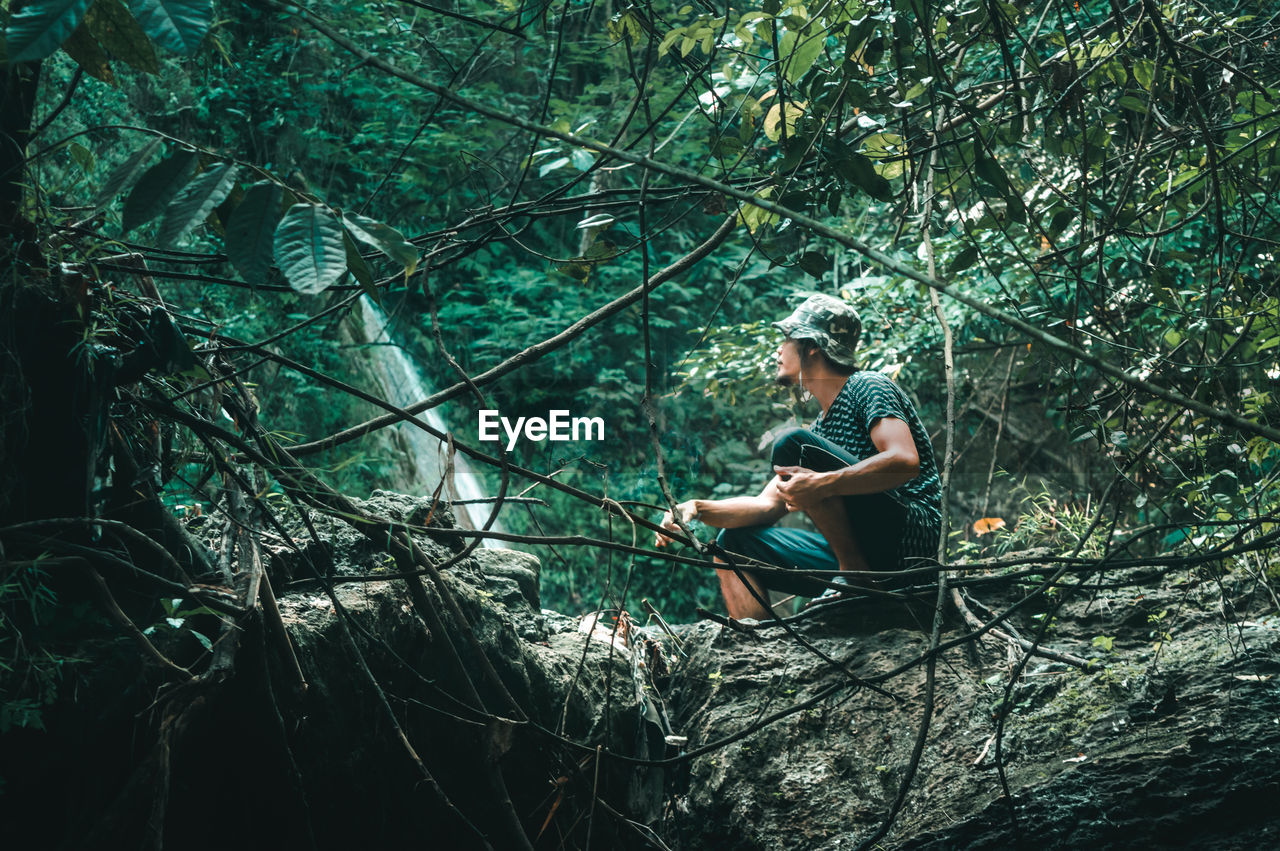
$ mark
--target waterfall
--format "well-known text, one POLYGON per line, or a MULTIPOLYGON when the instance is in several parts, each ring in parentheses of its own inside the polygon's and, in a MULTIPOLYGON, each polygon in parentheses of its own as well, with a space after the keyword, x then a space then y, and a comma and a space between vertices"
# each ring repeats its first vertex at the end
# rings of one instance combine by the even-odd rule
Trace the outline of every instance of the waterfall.
MULTIPOLYGON (((365 340, 371 344, 368 362, 380 382, 387 401, 402 408, 427 398, 430 394, 421 371, 388 334, 388 317, 366 294, 358 300, 359 320, 365 340)), ((455 516, 460 526, 472 529, 481 529, 491 510, 492 503, 478 502, 487 496, 482 481, 469 464, 465 454, 454 453, 452 478, 446 484, 441 497, 455 502, 455 516)), ((447 444, 409 423, 400 423, 394 426, 411 449, 415 481, 428 492, 433 492, 443 476, 447 463, 447 444)), ((449 430, 438 410, 433 408, 417 415, 441 433, 449 430)), ((484 546, 492 548, 506 548, 502 542, 485 539, 484 546)), ((501 523, 495 522, 491 529, 501 532, 501 523)))

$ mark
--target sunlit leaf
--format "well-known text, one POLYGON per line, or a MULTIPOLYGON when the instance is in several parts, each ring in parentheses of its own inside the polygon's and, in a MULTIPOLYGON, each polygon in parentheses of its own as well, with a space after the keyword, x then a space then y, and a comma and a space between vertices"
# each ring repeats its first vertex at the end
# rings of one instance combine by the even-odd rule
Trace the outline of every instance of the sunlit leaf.
POLYGON ((543 164, 539 169, 539 177, 543 177, 550 172, 569 164, 572 161, 567 157, 560 157, 556 159, 543 164))
POLYGON ((796 124, 806 107, 806 102, 774 103, 766 114, 762 125, 766 137, 776 142, 782 138, 784 127, 787 136, 794 136, 796 124))
MULTIPOLYGON (((743 204, 740 210, 740 219, 748 228, 750 232, 754 233, 763 226, 777 222, 779 216, 754 205, 743 204)), ((775 187, 766 187, 755 194, 762 199, 769 199, 772 195, 775 187)))
POLYGON ((290 286, 296 291, 307 294, 319 293, 336 283, 347 270, 347 266, 342 224, 336 216, 325 207, 313 204, 296 204, 287 211, 276 230, 274 237, 274 258, 290 286))

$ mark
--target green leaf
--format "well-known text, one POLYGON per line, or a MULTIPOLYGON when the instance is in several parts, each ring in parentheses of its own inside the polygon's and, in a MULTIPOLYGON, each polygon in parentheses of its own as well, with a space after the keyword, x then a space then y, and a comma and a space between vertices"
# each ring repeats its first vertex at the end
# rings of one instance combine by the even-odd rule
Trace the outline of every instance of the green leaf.
POLYGON ((567 157, 560 157, 542 165, 539 169, 539 177, 543 177, 548 173, 569 164, 572 161, 567 157))
POLYGON ((595 262, 605 261, 617 257, 621 253, 617 245, 605 238, 601 238, 597 241, 592 243, 583 254, 583 259, 595 262))
POLYGON ((594 158, 590 151, 576 147, 570 154, 571 161, 574 167, 581 171, 587 171, 594 163, 594 158))
POLYGON ((563 274, 581 283, 585 284, 590 277, 592 268, 590 263, 574 260, 559 264, 554 267, 556 272, 563 274))
POLYGON ((797 263, 803 271, 817 278, 821 278, 832 269, 832 260, 827 254, 815 251, 805 253, 798 258, 797 263))
MULTIPOLYGON (((754 234, 762 227, 776 223, 779 218, 777 214, 749 204, 741 204, 739 211, 739 216, 741 221, 746 224, 750 232, 754 234)), ((776 187, 766 186, 754 194, 763 199, 770 199, 776 187)))
POLYGON ((975 245, 970 244, 964 247, 955 257, 949 269, 949 277, 954 277, 961 272, 971 267, 976 261, 978 257, 978 251, 975 245))
POLYGON ((159 73, 159 65, 153 45, 137 21, 120 0, 96 0, 84 18, 84 24, 103 47, 114 57, 136 69, 151 74, 159 73))
POLYGON ((88 75, 114 86, 115 80, 108 56, 87 27, 82 22, 63 43, 63 49, 88 75))
POLYGON ((346 255, 341 222, 326 207, 313 204, 296 204, 287 211, 274 233, 274 258, 289 284, 294 290, 306 294, 317 294, 337 282, 347 269, 346 255))
POLYGON ((224 163, 200 174, 183 187, 168 206, 158 234, 158 241, 162 244, 173 245, 192 228, 204 220, 215 207, 225 199, 235 185, 237 168, 234 164, 224 163))
POLYGON ((1028 215, 1028 211, 1021 197, 1014 192, 1010 192, 1006 197, 1007 204, 1006 208, 1008 215, 1011 220, 1020 224, 1026 224, 1028 215))
POLYGON ((176 53, 187 55, 194 53, 210 28, 213 15, 213 0, 129 0, 130 7, 145 32, 157 44, 176 53))
POLYGON ((734 28, 734 33, 737 38, 742 41, 744 48, 749 48, 754 40, 751 24, 759 20, 771 17, 763 11, 748 11, 738 21, 734 28))
POLYGON ((180 150, 154 166, 141 176, 126 200, 123 212, 122 230, 126 233, 160 214, 188 181, 195 167, 197 159, 195 152, 180 150))
POLYGON ((975 171, 980 178, 1001 192, 1009 192, 1009 181, 1003 170, 995 160, 987 155, 979 148, 975 148, 975 171))
POLYGON ((722 159, 734 159, 741 155, 745 149, 745 147, 738 137, 725 135, 717 138, 711 147, 712 155, 722 159))
POLYGON ((1048 233, 1055 238, 1061 234, 1075 219, 1077 211, 1072 209, 1059 209, 1053 216, 1049 228, 1048 233))
POLYGON ((813 192, 807 189, 800 189, 800 190, 789 192, 783 195, 778 199, 778 203, 782 206, 798 212, 805 212, 809 207, 815 203, 815 197, 813 192))
POLYGON ((1122 108, 1144 115, 1148 113, 1148 106, 1146 102, 1134 95, 1124 95, 1117 101, 1117 105, 1122 108))
POLYGON ((1148 59, 1138 59, 1133 62, 1132 70, 1135 81, 1145 90, 1150 91, 1154 80, 1156 68, 1155 61, 1148 59))
POLYGON ((871 160, 859 154, 849 153, 848 155, 834 161, 833 164, 838 174, 847 181, 865 192, 875 200, 891 201, 893 197, 892 185, 883 177, 877 173, 871 160))
POLYGON ((246 282, 255 284, 266 280, 272 260, 274 234, 280 218, 280 208, 283 192, 276 183, 263 181, 253 185, 229 217, 225 241, 227 254, 231 262, 246 282))
POLYGON ((551 0, 523 0, 520 7, 518 28, 523 29, 543 20, 551 4, 551 0))
POLYGON ((162 147, 162 140, 153 137, 147 144, 114 170, 103 185, 95 201, 95 208, 100 209, 126 186, 132 183, 144 165, 156 151, 162 147))
POLYGON ((343 238, 347 267, 367 295, 376 303, 381 305, 381 294, 375 285, 371 270, 362 256, 357 245, 348 232, 344 232, 343 238))
POLYGON ((813 34, 806 34, 796 31, 788 31, 783 37, 779 46, 779 51, 783 59, 784 74, 788 82, 795 83, 808 72, 822 52, 825 45, 825 30, 819 29, 813 34))
POLYGON ((407 241, 399 231, 385 224, 355 213, 346 213, 343 217, 346 226, 353 236, 369 245, 404 267, 406 274, 411 274, 416 267, 420 255, 419 248, 407 241))
POLYGON ((668 32, 659 44, 658 53, 659 58, 665 56, 677 38, 684 34, 685 27, 679 27, 668 32))
POLYGON ((92 153, 82 145, 73 141, 68 147, 69 152, 72 158, 81 169, 87 174, 93 172, 96 161, 92 153))
POLYGON ((762 125, 763 132, 771 141, 778 142, 784 134, 789 137, 794 136, 796 124, 804 112, 806 102, 774 103, 765 114, 762 125))
POLYGON ((14 63, 41 60, 53 54, 58 48, 75 30, 82 20, 92 0, 38 0, 24 6, 11 17, 5 33, 6 47, 9 62, 14 63))

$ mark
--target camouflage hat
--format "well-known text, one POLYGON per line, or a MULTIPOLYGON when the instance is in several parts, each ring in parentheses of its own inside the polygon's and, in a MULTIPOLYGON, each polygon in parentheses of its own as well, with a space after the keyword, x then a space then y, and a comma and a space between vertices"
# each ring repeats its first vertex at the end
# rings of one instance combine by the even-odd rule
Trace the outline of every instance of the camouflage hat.
POLYGON ((816 294, 811 296, 784 320, 772 324, 786 335, 788 339, 813 340, 833 363, 848 368, 855 367, 854 353, 858 343, 862 326, 858 313, 850 304, 838 298, 822 294, 816 294))

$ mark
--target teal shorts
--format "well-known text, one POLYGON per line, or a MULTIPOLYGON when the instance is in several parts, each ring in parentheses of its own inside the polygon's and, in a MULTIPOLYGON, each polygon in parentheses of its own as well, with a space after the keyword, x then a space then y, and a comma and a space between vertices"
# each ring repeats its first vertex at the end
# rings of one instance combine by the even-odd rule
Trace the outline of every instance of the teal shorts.
MULTIPOLYGON (((768 564, 799 571, 838 571, 839 565, 834 553, 822 535, 814 531, 772 526, 753 526, 722 530, 715 541, 722 550, 720 557, 729 562, 735 553, 768 564)), ((906 530, 907 510, 884 492, 843 497, 854 537, 873 570, 899 570, 902 538, 906 530)), ((797 466, 820 472, 842 469, 861 460, 839 446, 805 429, 792 429, 782 434, 774 444, 772 461, 775 466, 797 466)), ((771 575, 756 577, 770 589, 806 596, 821 594, 826 585, 803 576, 792 577, 771 575)))

